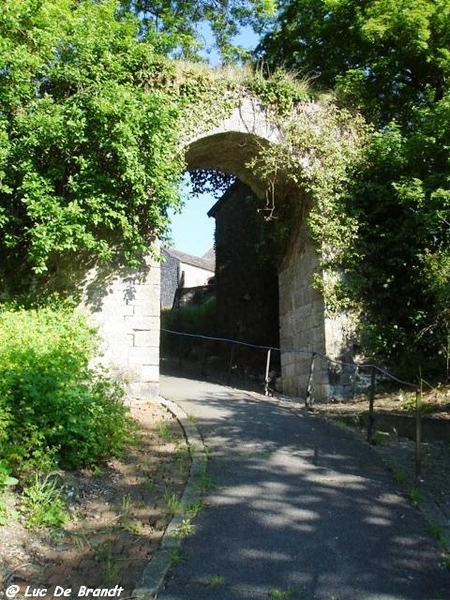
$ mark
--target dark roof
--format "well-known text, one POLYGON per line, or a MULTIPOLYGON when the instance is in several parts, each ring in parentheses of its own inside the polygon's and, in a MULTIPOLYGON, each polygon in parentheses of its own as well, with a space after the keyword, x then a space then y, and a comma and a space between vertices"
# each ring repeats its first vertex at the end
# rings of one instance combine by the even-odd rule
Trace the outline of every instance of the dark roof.
POLYGON ((214 264, 215 264, 215 250, 212 246, 202 257, 204 259, 210 261, 214 264))
POLYGON ((236 186, 237 181, 236 183, 231 185, 219 199, 210 209, 207 213, 208 217, 212 217, 215 218, 217 213, 221 206, 225 203, 232 193, 236 186))
POLYGON ((221 197, 219 199, 210 209, 207 213, 208 217, 216 218, 217 213, 219 212, 221 208, 227 201, 231 197, 237 192, 239 193, 242 189, 247 190, 247 194, 255 195, 253 191, 245 184, 239 180, 237 180, 231 184, 221 197))
POLYGON ((213 249, 209 250, 204 257, 200 257, 188 254, 178 250, 174 248, 162 248, 165 252, 174 258, 186 264, 194 266, 202 269, 214 272, 215 268, 215 257, 213 249), (210 257, 209 254, 212 250, 213 254, 213 258, 210 257))

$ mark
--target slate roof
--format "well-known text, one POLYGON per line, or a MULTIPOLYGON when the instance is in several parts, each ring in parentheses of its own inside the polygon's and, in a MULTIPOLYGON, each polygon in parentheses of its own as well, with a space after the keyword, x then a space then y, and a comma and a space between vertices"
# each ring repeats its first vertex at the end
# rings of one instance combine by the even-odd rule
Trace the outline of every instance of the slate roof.
POLYGON ((169 255, 183 263, 199 268, 210 271, 214 272, 215 268, 215 254, 213 249, 211 249, 202 257, 191 255, 178 250, 174 248, 164 248, 164 251, 168 253, 169 255), (212 253, 212 258, 211 255, 211 251, 212 253))

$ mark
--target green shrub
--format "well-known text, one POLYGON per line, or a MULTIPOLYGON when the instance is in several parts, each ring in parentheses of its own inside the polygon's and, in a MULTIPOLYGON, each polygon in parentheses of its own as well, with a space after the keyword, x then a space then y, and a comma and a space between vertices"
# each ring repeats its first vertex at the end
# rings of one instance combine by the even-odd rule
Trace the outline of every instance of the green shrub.
POLYGON ((183 306, 178 309, 172 309, 163 311, 161 316, 162 322, 162 327, 167 329, 185 332, 208 335, 214 335, 216 327, 216 301, 214 297, 201 304, 197 305, 189 305, 183 306))
POLYGON ((3 460, 0 460, 0 495, 7 486, 13 486, 17 484, 18 480, 11 476, 11 469, 7 461, 3 460))
POLYGON ((28 462, 41 463, 50 452, 58 466, 64 468, 74 468, 94 465, 111 456, 120 453, 131 432, 131 421, 123 404, 122 391, 103 374, 89 365, 97 350, 95 335, 83 317, 66 308, 43 308, 32 310, 6 310, 0 313, 0 418, 0 457, 7 461, 16 471, 22 471, 28 462))
MULTIPOLYGON (((161 325, 162 329, 180 332, 210 336, 216 335, 216 302, 214 297, 202 304, 182 306, 178 309, 164 310, 161 315, 161 325)), ((194 348, 198 342, 192 338, 185 338, 180 342, 180 337, 175 335, 166 333, 162 330, 161 339, 161 350, 163 354, 172 355, 176 355, 180 349, 180 343, 184 343, 189 348, 194 348)))

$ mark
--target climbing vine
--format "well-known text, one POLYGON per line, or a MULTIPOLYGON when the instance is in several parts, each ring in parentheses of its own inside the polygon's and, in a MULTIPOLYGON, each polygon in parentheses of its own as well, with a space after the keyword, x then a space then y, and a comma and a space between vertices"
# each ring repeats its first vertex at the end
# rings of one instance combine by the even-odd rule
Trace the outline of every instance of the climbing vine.
POLYGON ((263 100, 268 102, 271 118, 277 125, 281 133, 280 144, 261 147, 259 154, 252 160, 251 165, 267 183, 268 192, 266 206, 267 218, 278 220, 275 230, 278 238, 280 253, 284 253, 293 233, 300 223, 306 224, 312 239, 319 250, 321 270, 314 276, 314 285, 324 296, 329 311, 337 311, 350 306, 351 300, 343 294, 342 277, 336 277, 336 273, 342 270, 353 250, 354 242, 358 234, 358 220, 346 207, 353 176, 364 160, 362 150, 369 128, 359 115, 339 107, 331 96, 314 97, 311 90, 305 82, 298 82, 278 71, 275 79, 261 82, 258 78, 252 88, 263 100))
POLYGON ((168 209, 180 205, 179 184, 184 167, 179 138, 202 125, 206 127, 233 103, 233 90, 238 88, 232 80, 208 75, 207 68, 169 60, 158 48, 157 39, 139 37, 140 21, 127 12, 117 13, 115 0, 92 2, 6 0, 0 18, 0 279, 4 292, 15 293, 20 286, 26 289, 36 277, 51 277, 61 260, 76 253, 80 262, 93 259, 107 262, 118 259, 129 264, 137 264, 142 254, 148 252, 155 237, 164 237, 169 228, 168 209))
MULTIPOLYGON (((339 110, 330 98, 312 101, 310 87, 278 70, 270 76, 260 70, 232 67, 212 69, 203 64, 171 60, 159 49, 157 36, 140 37, 140 21, 127 11, 118 12, 115 0, 73 3, 68 0, 38 2, 7 0, 0 18, 0 128, 0 278, 4 290, 16 288, 18 282, 27 286, 37 276, 49 277, 63 259, 76 253, 80 260, 120 261, 136 265, 155 237, 164 238, 169 228, 168 208, 180 206, 179 181, 184 168, 183 144, 194 136, 210 130, 233 111, 247 95, 263 105, 282 134, 280 144, 264 144, 251 165, 268 190, 259 211, 267 221, 276 220, 276 234, 285 244, 295 223, 311 208, 309 222, 314 240, 320 239, 325 263, 336 256, 356 231, 350 217, 343 218, 340 204, 359 146, 360 120, 339 110), (304 197, 297 204, 290 188, 304 188, 304 197)), ((203 173, 196 173, 198 187, 206 183, 203 173)))

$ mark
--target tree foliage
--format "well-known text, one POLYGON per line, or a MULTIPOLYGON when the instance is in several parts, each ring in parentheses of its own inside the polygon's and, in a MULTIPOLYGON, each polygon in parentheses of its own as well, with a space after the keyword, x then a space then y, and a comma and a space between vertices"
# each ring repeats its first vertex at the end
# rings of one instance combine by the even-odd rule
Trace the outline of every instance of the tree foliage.
POLYGON ((248 27, 260 33, 270 17, 274 15, 276 7, 276 0, 198 0, 194 2, 188 0, 121 0, 122 6, 138 15, 141 23, 141 35, 145 36, 152 35, 156 32, 160 34, 159 40, 165 45, 165 51, 174 56, 192 59, 199 57, 199 50, 208 50, 208 45, 201 33, 201 25, 210 29, 217 49, 225 63, 246 56, 247 52, 233 42, 233 38, 238 34, 241 27, 248 27))
POLYGON ((121 239, 125 256, 130 260, 148 248, 150 235, 164 233, 167 226, 167 207, 178 202, 177 185, 181 164, 176 158, 176 128, 177 108, 157 82, 165 61, 154 43, 138 39, 139 21, 129 14, 118 14, 115 2, 82 0, 75 4, 67 0, 5 0, 0 17, 0 248, 2 278, 9 281, 16 272, 27 273, 31 267, 37 274, 47 270, 53 257, 67 253, 88 251, 102 259, 110 259, 116 251, 111 239, 121 239))
MULTIPOLYGON (((280 65, 288 67, 300 77, 312 79, 318 89, 332 89, 341 104, 361 112, 373 126, 373 133, 367 139, 363 162, 354 174, 344 202, 341 196, 338 200, 352 224, 346 251, 337 254, 334 266, 344 273, 341 289, 341 305, 350 304, 360 310, 365 338, 374 352, 403 367, 404 373, 417 373, 419 366, 441 373, 448 368, 450 330, 449 307, 450 299, 450 159, 450 4, 449 0, 421 0, 414 2, 383 0, 323 0, 294 0, 283 3, 273 27, 259 46, 258 56, 271 70, 280 65)), ((340 221, 334 215, 328 223, 329 240, 340 221)), ((316 237, 322 241, 327 228, 314 229, 316 237)))
POLYGON ((142 253, 147 251, 154 236, 164 237, 169 225, 167 216, 168 208, 179 206, 179 183, 184 164, 179 152, 180 131, 192 118, 196 109, 186 118, 186 105, 194 106, 201 96, 211 94, 210 81, 197 72, 190 81, 178 77, 173 55, 197 57, 200 44, 197 26, 206 20, 214 30, 224 55, 232 49, 232 36, 239 24, 261 24, 274 8, 273 0, 240 0, 224 3, 207 0, 200 2, 153 2, 106 0, 4 0, 0 17, 0 280, 4 289, 18 281, 27 283, 30 275, 48 273, 63 256, 74 253, 110 260, 118 256, 130 263, 136 262, 142 253))
POLYGON ((413 3, 402 0, 359 0, 291 0, 283 4, 274 27, 263 39, 257 55, 271 67, 281 65, 315 81, 323 89, 332 89, 359 108, 373 122, 383 126, 394 119, 407 126, 412 114, 423 105, 441 99, 444 94, 450 67, 450 5, 448 0, 419 0, 413 3))

